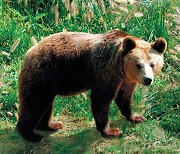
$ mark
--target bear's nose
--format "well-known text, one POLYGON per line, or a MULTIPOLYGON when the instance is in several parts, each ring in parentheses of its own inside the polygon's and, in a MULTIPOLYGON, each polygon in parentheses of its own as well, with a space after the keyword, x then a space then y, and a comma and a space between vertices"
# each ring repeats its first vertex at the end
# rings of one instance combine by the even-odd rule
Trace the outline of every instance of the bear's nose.
POLYGON ((148 77, 144 77, 144 84, 147 86, 151 85, 152 81, 152 79, 148 77))

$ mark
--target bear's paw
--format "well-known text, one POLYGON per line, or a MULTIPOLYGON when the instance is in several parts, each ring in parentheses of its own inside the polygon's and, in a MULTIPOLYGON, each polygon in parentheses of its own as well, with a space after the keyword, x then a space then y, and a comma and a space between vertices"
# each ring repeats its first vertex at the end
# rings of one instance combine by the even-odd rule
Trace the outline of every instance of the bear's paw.
POLYGON ((102 133, 103 136, 106 137, 117 136, 119 136, 123 133, 119 130, 121 129, 115 128, 111 128, 109 124, 104 128, 104 129, 102 133))
POLYGON ((132 114, 128 120, 133 123, 140 123, 146 120, 147 119, 143 116, 138 114, 132 114))
POLYGON ((64 128, 64 124, 61 122, 57 122, 59 121, 55 122, 49 122, 49 127, 53 130, 63 129, 64 128))

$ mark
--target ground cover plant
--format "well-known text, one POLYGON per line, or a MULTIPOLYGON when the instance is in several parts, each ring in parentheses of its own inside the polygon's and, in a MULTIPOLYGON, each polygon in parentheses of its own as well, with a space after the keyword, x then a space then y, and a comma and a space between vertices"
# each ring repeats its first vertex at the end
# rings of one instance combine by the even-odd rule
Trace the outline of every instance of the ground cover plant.
POLYGON ((43 0, 37 1, 17 0, 11 1, 0 1, 0 153, 5 153, 9 152, 14 153, 180 153, 179 147, 180 123, 179 107, 180 89, 179 81, 180 77, 180 64, 178 48, 179 38, 177 15, 180 5, 178 1, 170 1, 166 0, 162 1, 148 0, 140 1, 127 4, 117 3, 121 1, 109 0, 86 0, 82 1, 74 0, 55 0, 47 1, 43 0), (144 123, 136 125, 131 124, 124 119, 113 102, 109 114, 113 125, 120 128, 124 134, 119 138, 102 138, 95 129, 95 125, 90 110, 90 103, 88 98, 89 92, 77 96, 66 98, 62 98, 56 97, 54 108, 54 118, 64 122, 66 128, 55 133, 39 132, 48 137, 41 142, 36 144, 24 141, 17 132, 15 128, 17 117, 18 104, 17 81, 23 58, 24 53, 33 45, 44 37, 57 32, 66 31, 77 31, 95 33, 103 33, 109 30, 118 28, 121 29, 133 35, 141 38, 147 41, 153 41, 159 37, 164 37, 168 42, 168 50, 165 54, 165 65, 162 72, 156 79, 154 84, 150 87, 139 86, 135 94, 133 107, 134 111, 142 114, 148 119, 144 123))

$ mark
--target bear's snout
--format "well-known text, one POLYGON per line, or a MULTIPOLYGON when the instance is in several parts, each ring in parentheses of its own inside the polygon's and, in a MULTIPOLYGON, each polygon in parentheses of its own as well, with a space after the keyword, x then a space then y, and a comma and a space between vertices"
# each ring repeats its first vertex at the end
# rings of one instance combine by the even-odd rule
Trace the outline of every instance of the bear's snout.
POLYGON ((153 80, 151 80, 153 79, 149 77, 145 77, 143 78, 144 84, 144 85, 148 86, 151 85, 153 80))

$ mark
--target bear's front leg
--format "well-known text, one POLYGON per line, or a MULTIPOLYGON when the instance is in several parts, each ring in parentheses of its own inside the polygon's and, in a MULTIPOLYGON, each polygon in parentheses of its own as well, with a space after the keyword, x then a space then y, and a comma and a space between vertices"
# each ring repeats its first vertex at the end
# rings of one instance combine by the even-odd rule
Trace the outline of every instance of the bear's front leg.
POLYGON ((97 90, 93 89, 95 90, 91 90, 91 96, 90 94, 91 102, 91 109, 96 123, 96 127, 99 132, 104 136, 118 136, 122 134, 122 132, 118 129, 117 128, 115 129, 111 128, 108 119, 108 115, 110 104, 113 98, 113 96, 111 92, 105 93, 106 92, 101 92, 101 90, 95 89, 97 90))
POLYGON ((140 123, 146 120, 142 115, 137 114, 133 114, 132 111, 131 107, 133 95, 134 89, 135 91, 136 84, 127 84, 124 80, 123 84, 122 84, 120 89, 115 100, 116 103, 118 107, 121 111, 122 115, 123 115, 127 118, 126 119, 133 123, 140 123))

